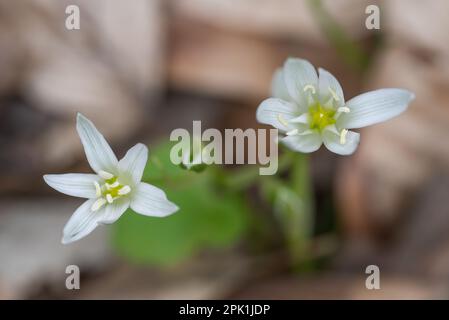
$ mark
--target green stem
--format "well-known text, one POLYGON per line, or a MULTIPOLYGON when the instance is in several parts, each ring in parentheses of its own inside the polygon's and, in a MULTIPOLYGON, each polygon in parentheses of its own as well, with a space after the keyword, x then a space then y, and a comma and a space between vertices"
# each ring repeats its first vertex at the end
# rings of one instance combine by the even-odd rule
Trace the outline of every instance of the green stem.
POLYGON ((294 159, 290 180, 291 187, 302 203, 300 210, 293 210, 292 221, 288 221, 289 225, 293 225, 289 239, 290 241, 289 246, 293 267, 299 269, 307 268, 311 258, 310 245, 313 234, 313 226, 315 214, 314 199, 312 180, 310 172, 310 155, 297 153, 294 159))
POLYGON ((321 0, 309 0, 308 3, 320 27, 325 35, 336 50, 338 55, 340 55, 345 62, 357 71, 363 72, 368 68, 370 60, 368 55, 362 50, 360 46, 353 42, 337 22, 328 12, 324 7, 321 0))
POLYGON ((314 213, 313 189, 310 172, 310 160, 309 155, 289 152, 290 158, 289 165, 290 173, 287 181, 276 176, 264 177, 260 182, 262 197, 269 203, 273 203, 273 211, 279 223, 284 237, 287 250, 289 254, 291 268, 297 271, 309 270, 313 259, 311 248, 313 232, 314 213))
MULTIPOLYGON (((239 191, 244 190, 258 182, 261 182, 265 179, 270 177, 268 176, 261 176, 259 172, 259 166, 245 166, 245 167, 231 171, 227 171, 225 176, 224 173, 220 178, 225 187, 231 189, 235 191, 239 191)), ((291 152, 285 152, 279 156, 278 167, 277 174, 286 170, 291 164, 293 158, 291 152)))

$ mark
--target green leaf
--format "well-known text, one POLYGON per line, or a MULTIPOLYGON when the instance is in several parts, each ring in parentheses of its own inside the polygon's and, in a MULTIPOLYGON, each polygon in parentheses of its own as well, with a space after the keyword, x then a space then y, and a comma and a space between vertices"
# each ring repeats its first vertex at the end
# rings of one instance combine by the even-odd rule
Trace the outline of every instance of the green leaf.
POLYGON ((118 253, 134 262, 164 265, 174 264, 206 248, 217 248, 231 246, 239 240, 246 229, 248 220, 248 209, 242 193, 228 192, 217 187, 214 174, 219 168, 199 173, 184 170, 170 162, 169 156, 172 143, 159 146, 150 158, 144 174, 143 180, 164 190, 170 200, 179 206, 180 210, 169 217, 163 218, 148 217, 139 215, 129 209, 114 226, 113 233, 113 242, 118 253))

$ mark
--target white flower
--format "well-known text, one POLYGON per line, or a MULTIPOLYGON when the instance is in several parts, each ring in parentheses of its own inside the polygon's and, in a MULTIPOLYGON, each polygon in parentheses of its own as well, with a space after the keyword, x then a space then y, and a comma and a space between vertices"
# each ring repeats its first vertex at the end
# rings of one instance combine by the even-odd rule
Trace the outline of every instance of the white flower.
POLYGON ((89 164, 96 174, 53 174, 45 175, 44 179, 47 184, 58 191, 71 196, 89 199, 77 209, 64 227, 62 243, 66 244, 80 239, 91 233, 99 224, 110 224, 116 221, 130 207, 136 212, 143 215, 162 217, 169 215, 178 210, 177 206, 168 200, 164 192, 156 187, 141 181, 148 155, 148 150, 146 146, 140 143, 129 149, 125 156, 119 161, 101 133, 96 129, 92 122, 79 113, 77 119, 77 130, 84 148, 89 164))
POLYGON ((262 123, 271 125, 286 135, 279 140, 292 150, 305 153, 313 152, 319 149, 322 143, 332 152, 342 155, 352 154, 357 148, 360 138, 359 133, 348 130, 367 126, 391 119, 406 110, 409 104, 414 98, 414 94, 406 90, 393 88, 376 90, 359 95, 345 102, 342 88, 336 78, 325 70, 320 68, 318 76, 315 69, 308 61, 295 58, 288 58, 283 67, 277 70, 273 78, 272 89, 273 98, 266 99, 259 106, 257 112, 257 120, 262 123))

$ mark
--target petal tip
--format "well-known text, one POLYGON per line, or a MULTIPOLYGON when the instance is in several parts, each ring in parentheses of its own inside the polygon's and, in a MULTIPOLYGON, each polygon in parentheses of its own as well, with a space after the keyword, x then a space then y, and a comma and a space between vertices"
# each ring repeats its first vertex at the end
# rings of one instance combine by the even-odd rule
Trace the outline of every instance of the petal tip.
POLYGON ((70 238, 65 235, 64 235, 61 240, 61 244, 66 245, 67 245, 73 242, 70 238))
POLYGON ((91 121, 85 116, 82 113, 78 112, 76 118, 76 123, 78 128, 83 125, 84 125, 88 124, 93 125, 91 121))
POLYGON ((171 213, 174 213, 178 211, 179 211, 180 208, 176 205, 177 204, 172 203, 172 208, 173 212, 171 213))
POLYGON ((52 184, 53 184, 52 181, 52 176, 55 176, 51 174, 45 174, 44 176, 43 174, 43 179, 46 184, 51 187, 54 188, 52 184))
POLYGON ((159 216, 161 217, 165 217, 169 216, 173 214, 179 210, 179 207, 175 204, 172 202, 167 200, 169 203, 169 209, 163 214, 159 216))
POLYGON ((141 143, 137 143, 137 147, 138 145, 139 147, 144 149, 144 150, 148 151, 148 148, 145 144, 141 143))
POLYGON ((318 68, 318 72, 321 73, 328 73, 330 72, 325 69, 320 67, 318 67, 318 68))

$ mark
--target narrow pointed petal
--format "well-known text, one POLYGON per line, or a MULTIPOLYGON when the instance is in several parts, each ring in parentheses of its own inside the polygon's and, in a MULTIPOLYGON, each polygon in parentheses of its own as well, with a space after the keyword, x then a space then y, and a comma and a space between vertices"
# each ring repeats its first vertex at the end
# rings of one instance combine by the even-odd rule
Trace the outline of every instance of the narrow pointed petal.
POLYGON ((84 148, 88 162, 93 170, 98 173, 101 169, 108 172, 114 172, 118 163, 118 160, 107 142, 101 133, 96 128, 92 122, 81 114, 78 112, 77 119, 77 130, 84 148))
POLYGON ((325 104, 327 102, 331 99, 335 102, 337 107, 340 107, 344 105, 344 94, 341 86, 337 79, 329 72, 325 69, 319 68, 319 96, 321 103, 325 104))
POLYGON ((129 207, 130 205, 130 200, 126 198, 124 199, 120 199, 116 201, 115 201, 111 204, 106 205, 104 209, 103 210, 102 215, 98 222, 100 224, 111 224, 118 220, 129 207))
POLYGON ((350 109, 350 113, 345 113, 340 116, 337 122, 339 128, 345 128, 350 129, 355 128, 359 128, 371 125, 391 119, 406 110, 409 104, 414 98, 414 94, 409 91, 401 89, 390 88, 388 89, 381 89, 365 93, 355 97, 347 102, 346 106, 350 109))
POLYGON ((126 173, 130 174, 135 184, 138 184, 141 180, 148 157, 148 149, 144 144, 139 143, 130 149, 128 151, 124 157, 119 161, 119 168, 120 172, 126 173))
POLYGON ((357 148, 360 141, 360 134, 352 131, 347 131, 343 140, 341 137, 341 133, 336 129, 335 125, 330 125, 323 130, 323 142, 327 149, 337 154, 342 155, 349 155, 355 152, 357 148))
POLYGON ((67 223, 64 228, 63 233, 62 243, 67 244, 78 240, 88 235, 97 227, 99 219, 103 213, 104 207, 97 211, 93 212, 91 208, 96 199, 90 199, 85 202, 76 210, 67 223))
POLYGON ((148 216, 163 217, 167 216, 175 212, 179 209, 176 205, 168 200, 164 191, 156 187, 146 183, 140 183, 135 191, 135 193, 131 201, 131 208, 137 213, 148 216))
POLYGON ((71 196, 85 198, 96 198, 96 191, 95 182, 98 182, 100 179, 97 175, 93 174, 78 174, 71 173, 67 174, 48 174, 43 177, 46 183, 51 187, 60 192, 71 196))
POLYGON ((292 100, 292 99, 289 94, 284 80, 284 76, 282 68, 279 68, 275 71, 271 85, 271 88, 272 96, 286 101, 292 100))
POLYGON ((285 62, 283 71, 284 79, 289 95, 298 103, 302 105, 306 102, 304 92, 304 87, 311 85, 318 91, 318 77, 315 69, 311 63, 306 60, 295 58, 290 58, 285 62))
POLYGON ((285 137, 279 140, 290 149, 297 152, 308 153, 313 152, 319 149, 322 143, 322 139, 320 134, 315 131, 311 131, 311 132, 298 135, 294 135, 285 137))
POLYGON ((292 128, 287 127, 289 126, 288 121, 298 116, 300 113, 296 105, 287 101, 276 98, 270 98, 263 101, 259 106, 256 113, 257 122, 270 125, 282 131, 288 131, 292 128))

